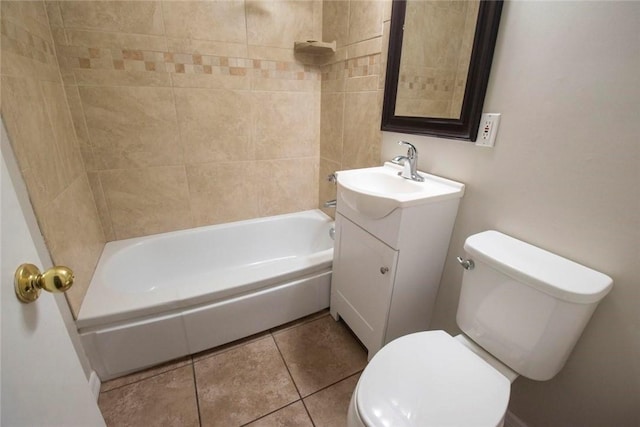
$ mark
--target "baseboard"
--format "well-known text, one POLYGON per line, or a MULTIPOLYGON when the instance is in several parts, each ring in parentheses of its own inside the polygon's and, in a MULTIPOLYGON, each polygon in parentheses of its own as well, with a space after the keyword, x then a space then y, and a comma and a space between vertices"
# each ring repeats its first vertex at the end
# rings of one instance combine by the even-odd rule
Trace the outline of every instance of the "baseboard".
POLYGON ((89 382, 90 389, 94 396, 97 402, 99 396, 101 385, 101 381, 95 371, 92 371, 90 375, 89 382))
POLYGON ((519 418, 510 411, 508 411, 505 415, 504 423, 504 427, 528 427, 526 423, 519 418))

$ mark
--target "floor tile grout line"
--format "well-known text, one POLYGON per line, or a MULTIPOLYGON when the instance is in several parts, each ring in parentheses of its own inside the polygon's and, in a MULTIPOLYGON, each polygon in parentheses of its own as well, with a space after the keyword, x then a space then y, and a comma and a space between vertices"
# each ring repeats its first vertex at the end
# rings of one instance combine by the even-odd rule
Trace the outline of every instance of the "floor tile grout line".
POLYGON ((298 402, 302 403, 302 399, 298 399, 274 410, 266 414, 259 416, 259 417, 247 422, 240 425, 240 427, 243 427, 262 419, 271 415, 294 404, 298 402))
MULTIPOLYGON (((270 334, 282 359, 286 369, 290 376, 302 403, 305 410, 313 426, 315 427, 315 423, 311 414, 308 409, 304 399, 309 397, 337 384, 338 383, 361 373, 364 370, 359 370, 354 373, 349 375, 326 386, 308 395, 303 397, 300 391, 290 370, 274 335, 270 330, 270 334)), ((312 322, 324 318, 324 316, 322 316, 317 319, 314 319, 308 322, 305 322, 300 325, 312 322)))
POLYGON ((282 360, 286 370, 289 375, 298 395, 301 400, 302 396, 293 376, 279 346, 278 345, 277 341, 272 333, 270 333, 271 337, 282 360))
POLYGON ((195 370, 195 364, 192 358, 191 364, 192 372, 194 383, 194 387, 198 417, 198 425, 202 427, 202 424, 200 406, 198 391, 197 384, 197 376, 195 370))
POLYGON ((324 318, 325 317, 330 315, 329 312, 321 314, 317 317, 313 318, 293 324, 290 326, 279 330, 280 326, 277 326, 268 330, 273 336, 289 331, 308 324, 324 318))
POLYGON ((339 383, 357 375, 362 373, 363 371, 364 370, 359 370, 347 376, 328 385, 321 388, 301 398, 303 400, 325 390, 339 383))
POLYGON ((194 363, 195 363, 217 356, 242 347, 249 344, 269 337, 271 332, 267 329, 267 330, 251 335, 248 337, 238 339, 225 344, 222 344, 200 352, 192 354, 192 359, 194 363), (210 354, 197 356, 198 357, 197 361, 194 356, 202 353, 206 353, 210 351, 210 354), (222 349, 216 351, 215 349, 219 347, 224 347, 225 346, 229 347, 222 349), (244 341, 236 344, 233 344, 237 341, 244 341), (253 336, 255 338, 249 338, 253 336))
POLYGON ((301 401, 306 412, 308 416, 311 421, 313 427, 315 427, 315 421, 314 421, 312 416, 304 400, 305 399, 301 399, 301 401))
MULTIPOLYGON (((104 391, 100 390, 100 394, 104 393, 108 393, 122 388, 128 386, 159 376, 178 369, 183 368, 189 365, 194 363, 192 357, 189 357, 189 361, 183 365, 174 367, 158 373, 124 384, 118 386, 104 391)), ((131 374, 133 374, 141 372, 145 372, 144 371, 138 371, 131 374)), ((153 367, 147 368, 152 370, 153 367)))

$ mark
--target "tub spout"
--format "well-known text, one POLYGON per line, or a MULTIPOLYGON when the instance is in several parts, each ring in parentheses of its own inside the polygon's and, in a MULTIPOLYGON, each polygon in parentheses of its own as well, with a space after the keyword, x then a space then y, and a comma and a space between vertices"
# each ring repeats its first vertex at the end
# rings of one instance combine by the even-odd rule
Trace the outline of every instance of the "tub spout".
POLYGON ((326 208, 335 208, 337 204, 337 200, 335 198, 334 200, 330 200, 325 202, 323 205, 326 208))

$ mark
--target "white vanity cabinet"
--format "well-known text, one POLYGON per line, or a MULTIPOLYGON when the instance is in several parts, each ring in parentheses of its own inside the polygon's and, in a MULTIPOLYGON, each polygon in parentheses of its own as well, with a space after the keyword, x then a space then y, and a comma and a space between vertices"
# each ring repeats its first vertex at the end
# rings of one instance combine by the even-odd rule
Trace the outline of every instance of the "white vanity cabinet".
POLYGON ((376 212, 375 208, 363 212, 353 194, 341 187, 339 171, 335 238, 330 311, 335 320, 342 318, 369 351, 369 359, 385 344, 398 337, 411 333, 428 329, 458 207, 464 188, 461 183, 445 196, 434 197, 418 204, 398 207, 381 217, 372 216, 370 212, 376 212))
POLYGON ((398 251, 389 246, 344 217, 338 214, 336 218, 336 234, 332 280, 332 313, 338 312, 368 349, 382 346, 387 322, 388 309, 391 300, 398 258, 398 251))

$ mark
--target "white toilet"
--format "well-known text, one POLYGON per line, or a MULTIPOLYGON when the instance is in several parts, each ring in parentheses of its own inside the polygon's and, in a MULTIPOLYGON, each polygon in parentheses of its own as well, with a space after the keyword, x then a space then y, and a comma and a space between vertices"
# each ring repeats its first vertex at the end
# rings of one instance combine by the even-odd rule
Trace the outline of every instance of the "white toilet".
POLYGON ((401 337, 384 346, 373 358, 362 373, 352 397, 348 417, 348 426, 421 426, 501 426, 507 409, 511 384, 519 374, 535 380, 548 380, 557 374, 563 366, 598 303, 612 288, 612 280, 608 276, 496 231, 487 231, 469 237, 463 247, 473 262, 465 265, 457 317, 457 322, 464 334, 453 337, 443 331, 420 332, 401 337))

